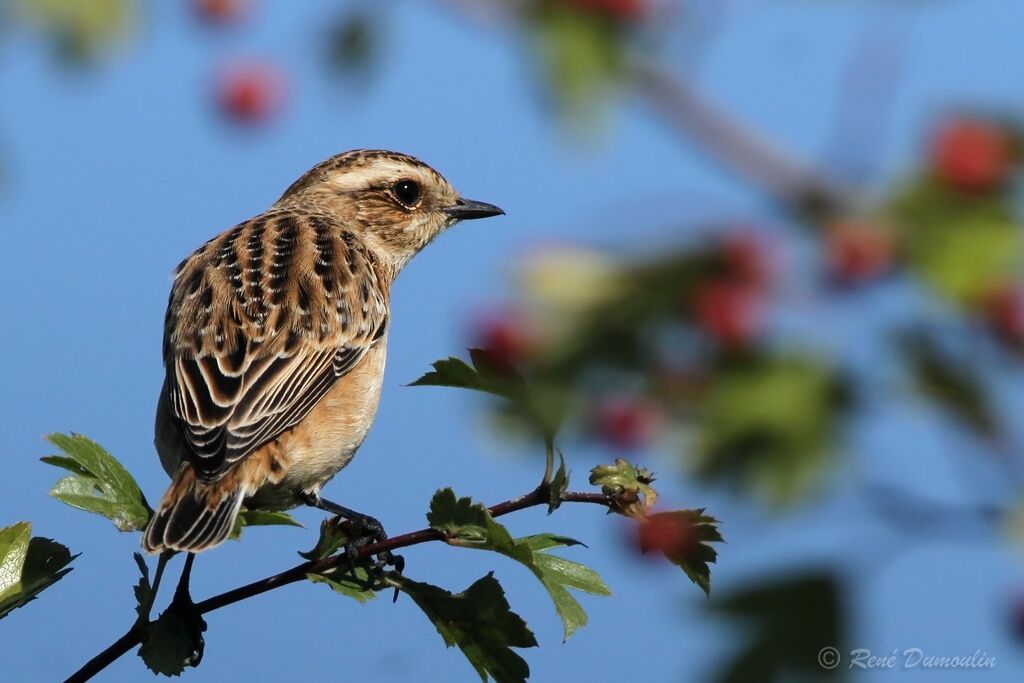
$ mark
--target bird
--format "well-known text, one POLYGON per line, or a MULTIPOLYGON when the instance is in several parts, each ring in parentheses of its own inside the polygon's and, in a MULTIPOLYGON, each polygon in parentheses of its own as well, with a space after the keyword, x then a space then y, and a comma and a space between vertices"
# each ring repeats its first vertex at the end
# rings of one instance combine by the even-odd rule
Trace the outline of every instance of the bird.
POLYGON ((441 174, 413 156, 390 151, 359 149, 332 156, 301 175, 268 210, 213 237, 176 266, 166 314, 163 340, 164 382, 156 405, 155 444, 162 466, 173 479, 147 526, 141 543, 147 553, 184 552, 195 554, 215 547, 229 537, 241 509, 284 510, 309 504, 348 519, 377 539, 384 535, 378 520, 322 498, 321 488, 349 463, 371 428, 381 392, 387 347, 391 284, 410 260, 444 230, 461 221, 502 215, 505 211, 492 204, 463 198, 441 174))

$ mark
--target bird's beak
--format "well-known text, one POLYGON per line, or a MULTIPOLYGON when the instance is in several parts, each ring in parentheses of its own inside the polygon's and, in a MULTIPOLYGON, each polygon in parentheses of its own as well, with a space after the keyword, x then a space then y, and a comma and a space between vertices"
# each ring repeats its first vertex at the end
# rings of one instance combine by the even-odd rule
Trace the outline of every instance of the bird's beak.
POLYGON ((504 215, 504 211, 495 205, 483 202, 459 198, 454 205, 443 210, 453 221, 468 220, 490 217, 500 215, 504 215))

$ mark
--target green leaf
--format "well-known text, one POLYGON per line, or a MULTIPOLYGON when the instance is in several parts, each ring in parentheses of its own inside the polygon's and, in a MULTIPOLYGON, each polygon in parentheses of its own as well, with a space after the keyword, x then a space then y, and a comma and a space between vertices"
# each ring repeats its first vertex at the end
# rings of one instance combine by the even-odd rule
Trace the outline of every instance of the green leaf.
POLYGON ((536 639, 523 620, 511 610, 498 581, 490 574, 478 580, 462 593, 453 594, 434 585, 413 581, 392 572, 387 578, 388 583, 409 595, 434 625, 448 647, 457 645, 484 682, 489 676, 499 683, 525 683, 529 675, 529 665, 510 648, 537 647, 536 639))
POLYGON ((50 539, 39 537, 31 538, 31 524, 22 522, 0 530, 0 620, 13 610, 30 602, 42 591, 59 580, 72 569, 67 566, 75 558, 66 547, 50 539))
POLYGON ((622 75, 624 47, 622 27, 619 22, 592 9, 581 9, 569 3, 550 3, 538 3, 530 27, 536 51, 545 70, 548 89, 553 98, 576 123, 593 121, 595 115, 603 110, 604 99, 622 75))
MULTIPOLYGON (((558 451, 559 461, 559 466, 549 484, 548 489, 549 498, 548 503, 548 515, 552 513, 562 504, 562 497, 568 488, 569 480, 565 465, 564 457, 560 450, 558 451)), ((549 448, 549 458, 553 456, 553 449, 549 448)))
POLYGON ((304 528, 302 524, 298 522, 289 514, 285 512, 242 509, 236 519, 235 525, 229 538, 236 540, 240 539, 243 527, 254 526, 269 526, 273 525, 290 526, 304 528))
POLYGON ((835 577, 827 573, 812 573, 758 583, 708 603, 709 608, 740 622, 736 634, 748 634, 748 639, 714 680, 724 683, 742 683, 754 681, 809 680, 818 681, 843 679, 843 666, 825 670, 819 663, 818 655, 824 647, 836 648, 840 653, 848 651, 845 641, 844 607, 841 600, 842 590, 835 577))
POLYGON ((641 526, 639 533, 641 551, 659 550, 673 563, 681 567, 689 578, 709 596, 710 592, 710 569, 708 564, 717 561, 717 552, 708 543, 724 541, 718 529, 718 520, 705 514, 703 509, 657 513, 649 515, 639 522, 641 526))
POLYGON ((151 608, 154 597, 153 590, 150 580, 148 567, 143 556, 136 551, 133 555, 135 561, 140 571, 140 580, 133 588, 134 594, 136 598, 136 610, 141 622, 148 621, 151 608))
POLYGON ((179 676, 186 666, 196 666, 203 648, 201 633, 206 626, 200 615, 196 615, 197 622, 190 622, 190 618, 177 609, 169 608, 162 613, 156 621, 149 624, 146 630, 146 637, 138 652, 147 667, 155 673, 167 676, 179 676))
POLYGON ((573 539, 546 534, 516 539, 517 545, 531 548, 534 552, 530 568, 540 580, 552 599, 557 613, 562 620, 564 632, 563 639, 567 640, 577 629, 587 624, 588 620, 586 613, 579 604, 565 588, 568 587, 595 595, 604 596, 611 595, 611 591, 595 571, 584 565, 539 551, 549 548, 572 545, 583 545, 573 539))
POLYGON ((565 391, 546 385, 529 385, 515 368, 498 362, 485 349, 469 349, 471 365, 460 359, 453 357, 433 363, 434 369, 413 382, 409 386, 439 386, 468 389, 493 395, 508 400, 509 416, 517 418, 541 434, 547 443, 552 441, 565 416, 567 408, 565 391))
POLYGON ((717 373, 700 408, 699 430, 694 448, 688 454, 699 477, 750 489, 768 501, 777 504, 791 503, 820 481, 837 441, 837 433, 847 392, 841 377, 829 367, 809 360, 784 357, 758 357, 730 364, 717 373))
POLYGON ((634 466, 623 459, 617 459, 613 465, 603 465, 592 468, 589 480, 592 485, 602 486, 602 492, 611 499, 611 509, 620 514, 633 517, 643 517, 657 500, 657 492, 649 485, 656 479, 649 469, 634 466))
MULTIPOLYGON (((550 548, 581 544, 573 539, 549 534, 513 539, 505 527, 496 522, 485 507, 466 498, 457 498, 450 487, 437 491, 432 501, 428 521, 433 528, 441 533, 450 545, 498 552, 523 564, 539 579, 551 597, 557 613, 563 622, 564 636, 567 640, 575 630, 587 622, 586 614, 575 600, 562 586, 578 587, 562 581, 563 575, 557 570, 567 568, 558 564, 553 570, 551 564, 538 559, 548 557, 538 551, 550 548)), ((599 595, 606 595, 608 590, 596 573, 581 565, 577 566, 589 573, 587 585, 594 589, 580 588, 599 595)), ((586 572, 576 571, 581 576, 586 572)))
POLYGON ((1015 280, 1024 265, 1024 241, 1015 220, 1010 193, 969 194, 953 191, 935 178, 925 177, 917 180, 902 191, 892 203, 891 212, 901 232, 910 267, 939 293, 955 304, 969 307, 994 287, 1015 280))
POLYGON ((94 0, 84 3, 73 0, 22 0, 7 5, 13 6, 16 17, 30 24, 49 39, 58 59, 70 63, 90 63, 131 34, 137 18, 137 3, 133 0, 94 0))
POLYGON ((485 506, 474 502, 467 497, 457 499, 451 488, 445 488, 436 492, 431 502, 427 519, 430 526, 441 533, 448 544, 463 547, 473 547, 500 552, 520 561, 528 561, 530 552, 528 548, 519 549, 505 527, 495 521, 485 506))
POLYGON ((66 455, 43 457, 43 462, 70 471, 72 475, 59 480, 49 494, 71 506, 108 517, 121 532, 145 529, 152 511, 135 480, 121 464, 99 445, 82 435, 53 433, 45 438, 66 455))
POLYGON ((311 573, 307 574, 307 578, 314 583, 324 583, 337 593, 357 600, 360 604, 364 604, 376 597, 376 588, 366 566, 355 566, 354 576, 350 568, 332 570, 325 574, 317 574, 311 573))
POLYGON ((500 374, 490 365, 471 366, 459 358, 449 357, 448 359, 435 362, 432 366, 434 370, 425 374, 410 384, 410 386, 438 386, 470 389, 517 401, 523 391, 522 378, 510 370, 500 374))
POLYGON ((309 551, 297 553, 302 557, 308 560, 317 560, 327 558, 344 549, 349 540, 349 536, 345 529, 346 521, 336 517, 325 518, 321 523, 320 534, 316 546, 309 551))

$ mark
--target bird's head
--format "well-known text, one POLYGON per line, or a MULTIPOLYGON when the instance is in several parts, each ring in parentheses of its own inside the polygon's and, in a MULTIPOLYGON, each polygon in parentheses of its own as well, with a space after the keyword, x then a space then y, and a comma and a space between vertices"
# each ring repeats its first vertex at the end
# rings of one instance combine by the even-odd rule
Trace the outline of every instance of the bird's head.
POLYGON ((292 184, 277 203, 329 211, 345 224, 359 231, 367 241, 378 246, 381 254, 392 259, 391 265, 397 271, 436 236, 459 221, 501 215, 504 211, 491 204, 462 198, 441 174, 419 160, 404 154, 379 150, 356 150, 337 155, 315 166, 292 184))

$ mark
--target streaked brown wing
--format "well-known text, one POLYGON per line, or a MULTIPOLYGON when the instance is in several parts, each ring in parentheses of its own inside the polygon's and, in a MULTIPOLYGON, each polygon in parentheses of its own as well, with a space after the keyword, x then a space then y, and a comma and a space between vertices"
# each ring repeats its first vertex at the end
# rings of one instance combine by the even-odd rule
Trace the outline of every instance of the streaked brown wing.
POLYGON ((354 236, 319 216, 263 216, 226 232, 200 249, 180 266, 168 309, 165 355, 170 404, 190 451, 185 455, 204 479, 215 479, 242 458, 300 422, 340 378, 349 372, 383 333, 386 322, 386 298, 370 253, 354 236))

